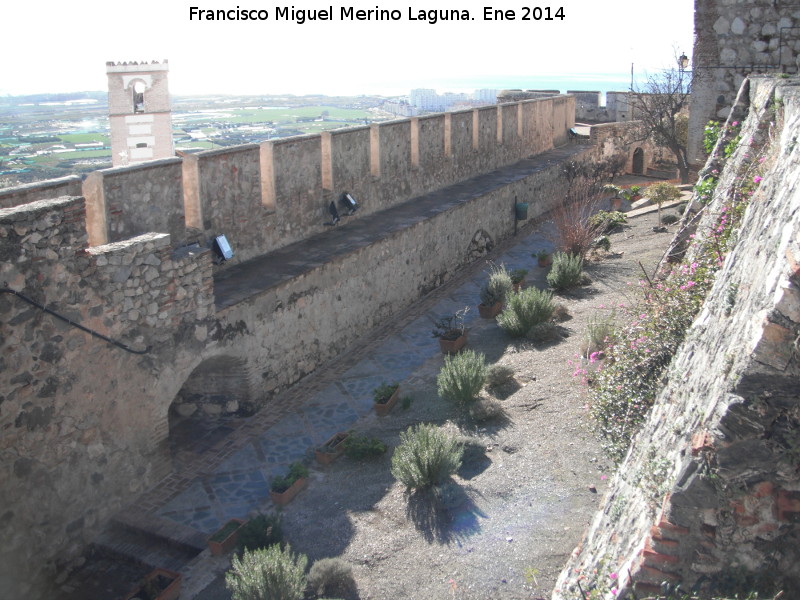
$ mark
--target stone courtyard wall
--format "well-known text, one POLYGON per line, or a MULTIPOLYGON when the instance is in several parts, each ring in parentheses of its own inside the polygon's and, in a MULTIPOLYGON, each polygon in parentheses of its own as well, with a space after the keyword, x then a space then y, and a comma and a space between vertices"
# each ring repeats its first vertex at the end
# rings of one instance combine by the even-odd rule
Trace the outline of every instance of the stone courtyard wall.
POLYGON ((800 173, 800 151, 794 138, 800 122, 800 96, 796 82, 788 82, 774 90, 775 81, 755 79, 750 88, 750 110, 742 130, 742 143, 723 171, 713 199, 696 228, 697 237, 710 236, 721 213, 721 202, 754 175, 744 167, 753 162, 751 143, 773 131, 775 138, 767 169, 747 208, 739 235, 683 345, 669 367, 668 380, 646 422, 618 470, 592 524, 563 571, 553 593, 554 600, 579 598, 578 580, 586 591, 596 584, 601 598, 621 597, 636 582, 638 597, 658 591, 662 582, 712 590, 735 580, 745 585, 759 579, 780 585, 788 598, 800 594, 800 392, 800 197, 794 184, 800 173))

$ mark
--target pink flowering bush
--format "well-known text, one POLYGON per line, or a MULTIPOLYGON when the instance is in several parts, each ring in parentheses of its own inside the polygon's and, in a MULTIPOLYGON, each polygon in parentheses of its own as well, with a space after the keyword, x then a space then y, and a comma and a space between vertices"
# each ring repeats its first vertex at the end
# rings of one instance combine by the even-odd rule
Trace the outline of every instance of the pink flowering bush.
POLYGON ((603 437, 606 451, 616 461, 620 461, 627 450, 631 439, 646 416, 661 385, 661 376, 683 340, 690 324, 701 307, 706 294, 713 282, 713 274, 718 268, 712 254, 706 262, 680 265, 659 282, 640 281, 642 296, 639 305, 627 311, 627 324, 615 330, 605 351, 603 367, 596 372, 589 393, 591 410, 603 437))
MULTIPOLYGON (((754 200, 758 189, 768 183, 765 179, 773 125, 767 124, 746 140, 747 152, 738 166, 738 175, 734 183, 717 202, 704 208, 715 211, 702 221, 707 230, 689 236, 692 248, 688 253, 692 262, 675 265, 673 270, 656 281, 640 281, 641 298, 637 306, 625 309, 623 323, 615 328, 603 352, 600 368, 591 373, 591 361, 576 365, 575 375, 591 383, 589 390, 589 406, 603 437, 605 450, 617 462, 623 458, 633 437, 646 417, 662 384, 662 376, 685 337, 687 331, 701 307, 718 271, 735 242, 747 205, 754 200)), ((708 129, 709 140, 714 136, 723 136, 722 153, 726 159, 742 141, 740 122, 734 121, 726 128, 708 129)), ((695 188, 695 196, 705 204, 711 200, 721 173, 715 168, 695 188)))

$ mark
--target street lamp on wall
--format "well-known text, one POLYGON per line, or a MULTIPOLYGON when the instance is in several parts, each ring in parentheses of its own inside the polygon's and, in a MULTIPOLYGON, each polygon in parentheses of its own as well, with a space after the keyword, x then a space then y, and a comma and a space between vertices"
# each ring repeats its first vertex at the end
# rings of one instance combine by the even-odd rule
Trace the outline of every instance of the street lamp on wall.
POLYGON ((684 54, 686 53, 682 53, 678 59, 678 63, 680 71, 686 71, 689 65, 689 58, 684 54))

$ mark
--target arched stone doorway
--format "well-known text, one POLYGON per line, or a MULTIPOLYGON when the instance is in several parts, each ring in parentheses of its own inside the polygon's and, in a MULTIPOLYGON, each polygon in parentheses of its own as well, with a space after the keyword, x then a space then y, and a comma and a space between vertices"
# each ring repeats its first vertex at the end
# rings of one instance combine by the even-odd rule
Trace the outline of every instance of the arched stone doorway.
POLYGON ((239 415, 252 412, 246 360, 229 356, 218 356, 207 359, 197 366, 187 379, 174 400, 170 410, 176 412, 178 416, 185 418, 190 417, 208 419, 213 419, 222 416, 239 415))
POLYGON ((205 360, 196 367, 186 380, 169 408, 169 444, 175 466, 210 447, 232 431, 231 421, 240 416, 251 414, 253 410, 248 373, 248 365, 244 359, 228 356, 216 356, 205 360))
POLYGON ((632 164, 632 168, 631 170, 633 174, 638 174, 640 175, 644 173, 644 151, 640 148, 636 148, 633 153, 632 164))

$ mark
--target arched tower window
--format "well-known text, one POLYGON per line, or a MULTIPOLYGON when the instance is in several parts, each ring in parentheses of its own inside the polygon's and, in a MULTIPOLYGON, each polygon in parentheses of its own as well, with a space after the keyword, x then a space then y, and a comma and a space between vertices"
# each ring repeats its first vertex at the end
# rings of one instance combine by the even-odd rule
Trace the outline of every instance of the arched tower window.
POLYGON ((133 86, 133 113, 142 113, 145 111, 144 100, 144 92, 146 88, 144 82, 140 81, 136 81, 133 86))

